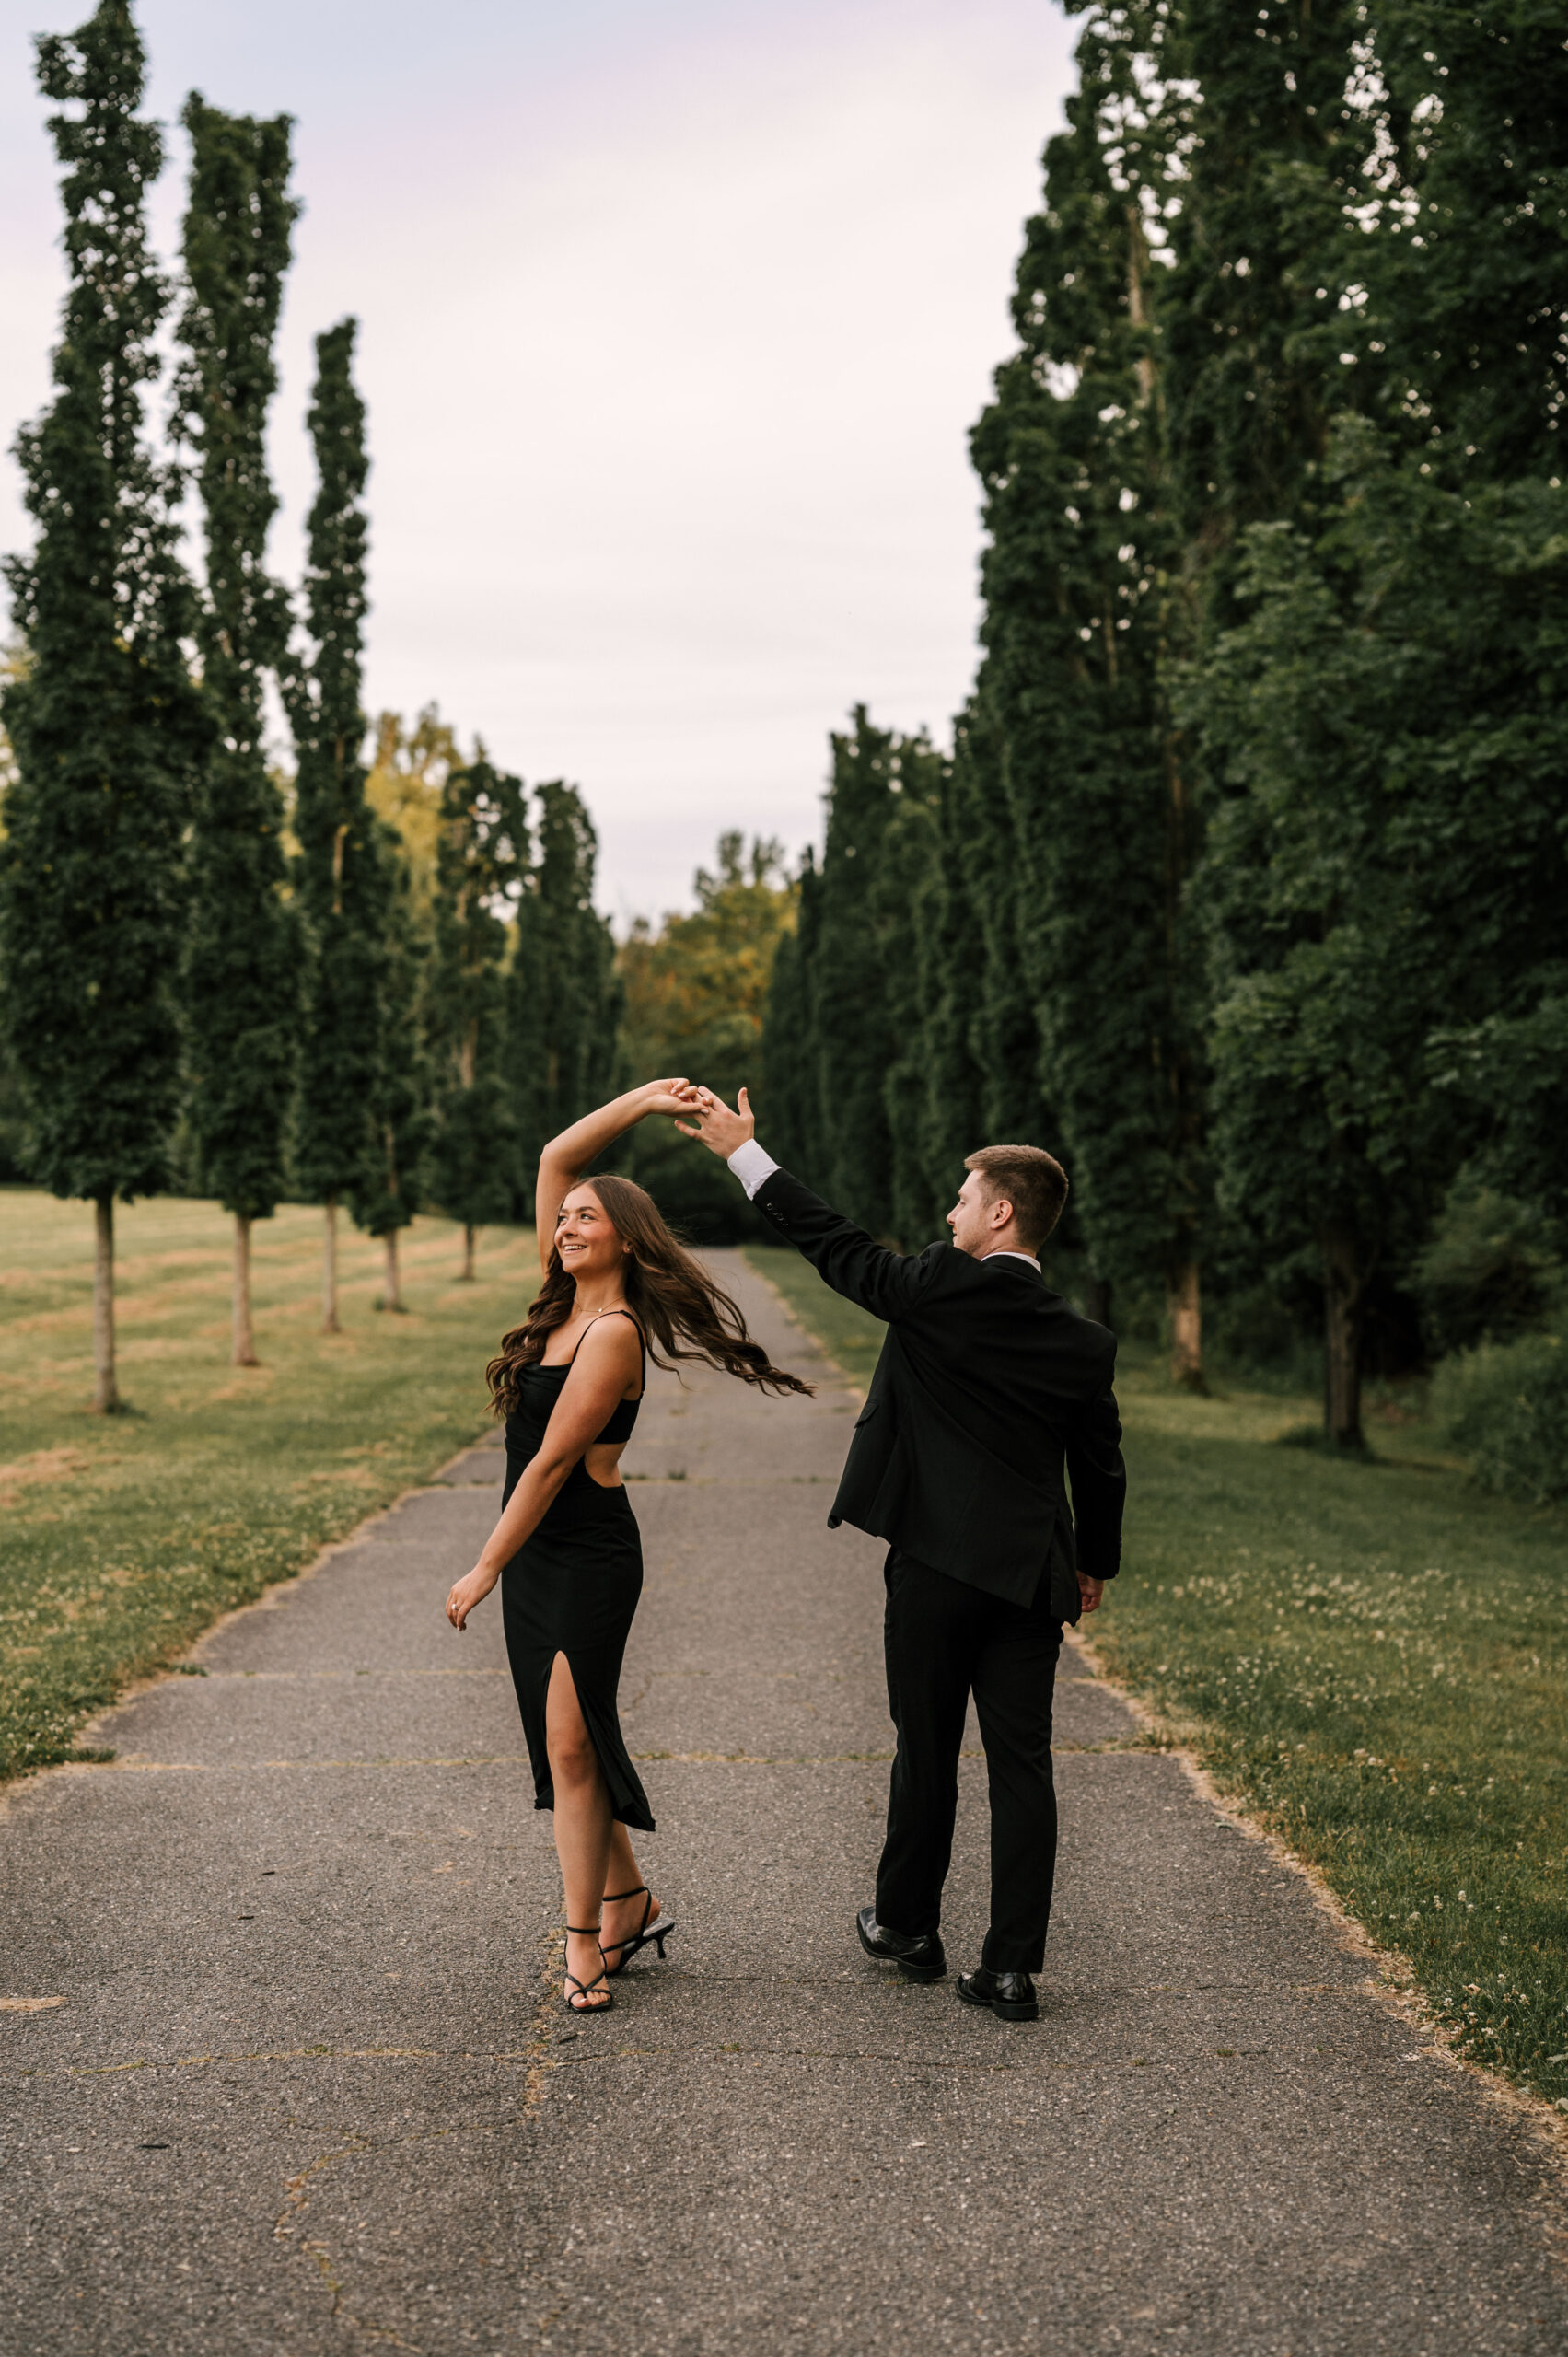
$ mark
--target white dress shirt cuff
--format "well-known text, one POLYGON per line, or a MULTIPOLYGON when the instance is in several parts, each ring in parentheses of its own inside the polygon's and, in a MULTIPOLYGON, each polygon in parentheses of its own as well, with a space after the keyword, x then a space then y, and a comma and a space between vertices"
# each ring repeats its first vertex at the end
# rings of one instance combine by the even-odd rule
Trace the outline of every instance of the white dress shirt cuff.
POLYGON ((743 1143, 727 1159, 727 1166, 743 1186, 749 1199, 753 1199, 765 1180, 781 1167, 753 1137, 743 1143))

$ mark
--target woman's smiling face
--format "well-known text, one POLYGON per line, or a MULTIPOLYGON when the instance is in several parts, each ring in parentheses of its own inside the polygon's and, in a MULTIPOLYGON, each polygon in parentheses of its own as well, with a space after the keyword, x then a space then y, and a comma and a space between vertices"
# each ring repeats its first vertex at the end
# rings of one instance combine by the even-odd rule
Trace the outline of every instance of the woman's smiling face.
POLYGON ((563 1268, 575 1279, 608 1276, 615 1271, 624 1257, 625 1248, 591 1185, 584 1183, 571 1190, 563 1201, 557 1217, 555 1245, 563 1268))

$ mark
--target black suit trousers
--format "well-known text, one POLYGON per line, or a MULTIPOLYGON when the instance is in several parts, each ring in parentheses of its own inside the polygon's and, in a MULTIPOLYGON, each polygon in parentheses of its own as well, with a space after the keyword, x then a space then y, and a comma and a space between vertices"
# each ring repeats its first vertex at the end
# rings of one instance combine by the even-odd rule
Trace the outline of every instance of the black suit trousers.
POLYGON ((937 1933, 943 1888, 949 1865, 958 1797, 958 1765, 970 1692, 973 1692, 987 1763, 991 1817, 991 1920, 981 1961, 991 1970, 1038 1972, 1043 1962, 1055 1863, 1057 1819, 1051 1752, 1053 1679, 1062 1640, 1062 1621, 1051 1615, 1049 1583, 1042 1580, 1036 1603, 1026 1608, 952 1577, 894 1548, 887 1556, 885 1643, 889 1706, 898 1738, 890 1787, 887 1837, 877 1878, 877 1920, 908 1935, 937 1933))

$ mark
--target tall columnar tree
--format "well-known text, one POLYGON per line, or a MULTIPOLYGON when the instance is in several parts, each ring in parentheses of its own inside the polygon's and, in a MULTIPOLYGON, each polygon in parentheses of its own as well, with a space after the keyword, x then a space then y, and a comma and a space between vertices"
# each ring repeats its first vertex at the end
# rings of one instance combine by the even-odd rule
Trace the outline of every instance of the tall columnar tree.
POLYGON ((778 943, 761 1035, 763 1085, 755 1098, 770 1141, 784 1163, 817 1186, 824 1183, 825 1155, 817 1066, 818 1017, 817 954, 820 925, 821 878, 811 848, 807 848, 798 878, 796 927, 778 943))
POLYGON ((517 1120, 508 1082, 505 971, 509 927, 520 900, 528 864, 528 839, 524 791, 520 779, 497 772, 482 755, 447 774, 444 789, 437 855, 434 950, 429 970, 427 1021, 435 1086, 436 1131, 432 1155, 433 1185, 439 1205, 464 1229, 463 1281, 472 1280, 476 1229, 510 1217, 514 1204, 517 1120))
POLYGON ((1376 123, 1360 88, 1367 28, 1363 0, 1261 0, 1243 29, 1229 0, 1182 0, 1179 8, 1140 13, 1151 51, 1176 87, 1164 120, 1165 142, 1179 153, 1180 186, 1169 217, 1172 266, 1159 307, 1171 493, 1209 628, 1222 624, 1240 534, 1252 523, 1303 517, 1336 415, 1374 400, 1377 389, 1346 334, 1365 247, 1353 215, 1371 192, 1366 171, 1376 165, 1376 123))
MULTIPOLYGON (((1550 842, 1554 732, 1539 700, 1557 672, 1532 604, 1551 570, 1552 483, 1497 484, 1497 472, 1556 465, 1568 348, 1561 320, 1561 215, 1568 82, 1560 32, 1527 6, 1481 16, 1396 1, 1369 25, 1355 12, 1318 12, 1310 40, 1322 50, 1316 83, 1273 41, 1250 62, 1254 110, 1272 75, 1275 116, 1320 100, 1293 173, 1273 165, 1274 197, 1260 183, 1260 217, 1295 223, 1295 266, 1268 250, 1221 174, 1191 194, 1191 218, 1231 221, 1231 254, 1266 263, 1254 296, 1276 320, 1272 382, 1317 389, 1294 412, 1314 434, 1271 437, 1234 412, 1226 481, 1248 481, 1250 501, 1233 504, 1233 560, 1185 705, 1217 785, 1214 846, 1199 880, 1216 960, 1216 1148, 1226 1198, 1269 1225, 1275 1251, 1307 1202, 1324 1269, 1327 1433, 1343 1446, 1361 1443, 1361 1367, 1366 1312, 1411 1259, 1484 1098, 1430 1089, 1459 1008, 1495 1050, 1551 998, 1555 949, 1539 930, 1539 887, 1557 887, 1550 842), (1295 469, 1259 467, 1272 447, 1295 469)), ((1217 34, 1197 70, 1223 89, 1217 34)), ((1196 377, 1183 398, 1200 413, 1215 389, 1196 377)), ((1232 106, 1237 145, 1255 138, 1249 114, 1232 106)))
POLYGON ((316 340, 318 372, 308 419, 319 487, 309 514, 304 610, 310 654, 290 662, 282 679, 296 755, 295 828, 299 845, 296 882, 308 947, 295 1149, 297 1183, 324 1204, 323 1329, 337 1331, 336 1213, 340 1201, 366 1201, 375 1185, 381 1159, 374 1112, 383 1058, 381 1007, 386 959, 381 923, 386 902, 377 820, 366 801, 361 686, 367 531, 362 502, 367 476, 364 406, 351 377, 355 323, 348 319, 316 340))
POLYGON ((29 1115, 29 1168, 57 1194, 92 1200, 97 1220, 94 1322, 97 1408, 115 1410, 112 1203, 164 1188, 180 1086, 179 964, 185 913, 182 844, 208 734, 180 643, 193 622, 189 586, 177 558, 173 476, 152 460, 144 439, 143 389, 157 372, 155 340, 168 297, 147 245, 144 205, 164 155, 157 127, 139 118, 145 59, 126 0, 105 0, 75 33, 38 41, 39 86, 62 109, 49 125, 62 168, 69 281, 50 406, 17 446, 38 536, 31 554, 7 563, 15 611, 30 659, 4 692, 4 720, 17 758, 0 857, 0 1004, 29 1115))
POLYGON ((852 731, 831 735, 831 766, 816 951, 817 1061, 826 1192, 851 1215, 878 1236, 892 1232, 892 1145, 883 1085, 893 1058, 893 1042, 876 921, 878 877, 897 770, 894 734, 874 727, 864 706, 854 708, 852 731))
MULTIPOLYGON (((1376 129, 1359 86, 1367 22, 1359 0, 1264 0, 1242 41, 1225 0, 1183 0, 1179 61, 1199 91, 1172 234, 1174 263, 1162 308, 1172 508, 1186 543, 1191 625, 1180 648, 1191 667, 1182 705, 1191 727, 1192 766, 1207 809, 1219 809, 1244 786, 1221 752, 1216 726, 1224 701, 1214 655, 1218 635, 1237 621, 1248 530, 1281 521, 1309 538, 1317 529, 1324 465, 1335 418, 1377 398, 1376 370, 1360 364, 1347 330, 1363 257, 1353 210, 1368 197, 1367 168, 1376 162, 1376 129)), ((1360 1307, 1376 1245, 1356 1228, 1352 1205, 1368 1206, 1374 1190, 1358 1183, 1341 1190, 1341 1213, 1319 1227, 1330 1368, 1338 1384, 1347 1320, 1359 1336, 1360 1307)), ((1244 1034, 1222 1026, 1214 1052, 1227 1065, 1216 1083, 1227 1105, 1269 1080, 1245 1068, 1244 1034)), ((1205 917, 1219 866, 1205 862, 1193 886, 1193 911, 1205 917)), ((1246 927, 1240 878, 1229 878, 1231 919, 1246 927)), ((1346 1406, 1330 1391, 1330 1425, 1346 1429, 1346 1406)), ((1261 891, 1253 905, 1258 925, 1267 924, 1261 891)))
POLYGON ((889 1145, 889 1233, 913 1248, 939 1232, 942 1211, 940 1173, 935 1182, 928 1163, 931 1076, 925 1006, 931 976, 924 944, 936 926, 937 865, 940 854, 940 817, 949 765, 923 736, 897 742, 890 761, 890 801, 873 890, 872 908, 889 1051, 881 1090, 889 1145))
MULTIPOLYGON (((919 1025, 900 1043, 901 1057, 919 1057, 924 1064, 925 1102, 919 1128, 918 1178, 906 1177, 900 1154, 898 1181, 901 1204, 923 1184, 931 1211, 939 1217, 948 1208, 961 1183, 964 1155, 996 1136, 989 1128, 981 1014, 991 984, 984 927, 976 903, 993 880, 975 834, 986 822, 976 771, 977 717, 971 707, 955 722, 953 755, 936 781, 930 860, 915 905, 916 976, 913 1019, 919 1025)), ((910 1211, 900 1209, 900 1228, 907 1228, 910 1211)))
POLYGON ((1362 368, 1383 353, 1384 417, 1449 486, 1561 474, 1568 407, 1568 319, 1562 299, 1564 226, 1568 212, 1568 59, 1559 11, 1539 0, 1494 0, 1485 8, 1458 8, 1440 0, 1388 0, 1376 13, 1374 73, 1367 73, 1385 161, 1359 218, 1376 232, 1351 311, 1362 368))
MULTIPOLYGON (((995 897, 990 970, 1003 979, 1021 965, 1039 1032, 1039 1069, 1070 1168, 1079 1232, 1100 1280, 1164 1286, 1178 1379, 1202 1382, 1200 1251, 1208 1210, 1202 1157, 1202 948, 1187 921, 1185 889, 1196 845, 1192 784, 1165 691, 1172 636, 1180 631, 1179 548, 1169 510, 1157 314, 1171 188, 1172 111, 1159 76, 1169 61, 1130 50, 1122 26, 1096 16, 1078 46, 1082 85, 1068 105, 1069 127, 1046 147, 1046 206, 1028 226, 1013 309, 1020 342, 972 438, 986 493, 985 647, 975 712, 998 774, 966 839, 985 842, 988 812, 1009 819, 1017 855, 995 897), (1011 910, 1012 937, 995 938, 1011 910)), ((1024 1035, 990 1045, 991 1069, 1030 1071, 1029 1042, 1024 1035)))
POLYGON ((537 862, 525 882, 517 916, 517 939, 508 988, 507 1074, 518 1130, 516 1192, 525 1214, 531 1214, 534 1178, 542 1144, 612 1092, 622 998, 610 929, 593 906, 598 839, 577 790, 560 780, 537 787, 537 862))
POLYGON ((1222 641, 1207 691, 1211 737, 1238 786, 1214 822, 1209 897, 1222 989, 1216 1012, 1216 1137, 1224 1184, 1237 1213, 1260 1226, 1277 1252, 1315 1235, 1327 1261, 1327 1429, 1339 1445, 1360 1445, 1360 1323, 1372 1281, 1410 1263, 1459 1166, 1498 1138, 1498 1124, 1466 1115, 1462 1092, 1441 1086, 1464 1037, 1499 1051, 1563 984, 1562 910, 1568 899, 1562 782, 1568 759, 1568 647, 1562 490, 1533 484, 1469 499, 1372 463, 1362 474, 1353 435, 1339 517, 1312 543, 1278 527, 1251 536, 1250 617, 1222 641))
POLYGON ((1380 13, 1366 66, 1368 116, 1382 135, 1375 200, 1356 209, 1363 240, 1341 331, 1378 428, 1341 422, 1310 512, 1249 535, 1240 618, 1194 682, 1193 712, 1226 782, 1204 886, 1223 990, 1216 1023, 1217 1141, 1225 1191, 1284 1237, 1310 1202, 1324 1260, 1330 1435, 1357 1446, 1363 1323, 1376 1289, 1411 1264, 1443 1189, 1472 1156, 1475 1173, 1517 1183, 1554 1132, 1538 1121, 1561 1026, 1562 691, 1560 425, 1568 365, 1560 293, 1568 75, 1558 29, 1525 6, 1484 17, 1398 4, 1380 13))
POLYGON ((412 860, 395 830, 382 822, 378 871, 384 898, 380 926, 384 958, 380 1007, 381 1054, 372 1110, 378 1164, 368 1175, 352 1206, 357 1225, 384 1241, 385 1271, 381 1308, 393 1314, 403 1311, 398 1239, 419 1212, 435 1132, 430 1064, 424 1034, 427 966, 433 946, 420 919, 412 860))
POLYGON ((276 384, 273 345, 296 205, 287 195, 290 122, 227 116, 193 93, 182 115, 192 140, 192 180, 182 242, 189 293, 179 329, 185 354, 177 386, 178 415, 195 447, 205 531, 206 590, 198 630, 204 689, 215 726, 191 842, 192 906, 185 960, 187 1110, 198 1182, 235 1216, 232 1359, 237 1365, 254 1365, 249 1250, 252 1221, 272 1216, 285 1184, 285 1128, 293 1086, 297 1002, 296 931, 287 901, 281 794, 268 766, 263 739, 263 680, 285 648, 289 622, 283 593, 265 573, 265 541, 276 505, 265 464, 265 418, 276 384))
POLYGON ((850 733, 834 736, 823 866, 807 853, 800 874, 796 930, 780 943, 763 1025, 761 1111, 774 1149, 868 1225, 907 1242, 934 1232, 958 1188, 962 1155, 981 1142, 984 1079, 974 1041, 982 1023, 984 953, 959 853, 953 766, 924 737, 876 729, 861 706, 850 733))

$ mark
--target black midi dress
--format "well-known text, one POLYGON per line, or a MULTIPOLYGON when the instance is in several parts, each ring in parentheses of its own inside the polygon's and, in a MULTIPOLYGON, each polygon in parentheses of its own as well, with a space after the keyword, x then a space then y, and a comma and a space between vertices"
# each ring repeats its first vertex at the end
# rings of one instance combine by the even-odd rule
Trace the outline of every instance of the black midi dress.
MULTIPOLYGON (((505 1641, 531 1763, 538 1809, 552 1809, 554 1797, 546 1741, 546 1697, 555 1656, 564 1653, 617 1820, 650 1833, 656 1827, 645 1793, 627 1753, 618 1718, 617 1694, 625 1644, 640 1596, 643 1575, 640 1532, 624 1487, 600 1485, 579 1459, 532 1534, 507 1564, 501 1582, 505 1641)), ((569 1363, 555 1367, 536 1364, 518 1371, 519 1402, 505 1425, 507 1466, 503 1508, 540 1447, 569 1368, 569 1363)), ((623 1442, 632 1435, 642 1396, 620 1402, 594 1445, 623 1442)))

